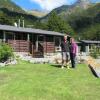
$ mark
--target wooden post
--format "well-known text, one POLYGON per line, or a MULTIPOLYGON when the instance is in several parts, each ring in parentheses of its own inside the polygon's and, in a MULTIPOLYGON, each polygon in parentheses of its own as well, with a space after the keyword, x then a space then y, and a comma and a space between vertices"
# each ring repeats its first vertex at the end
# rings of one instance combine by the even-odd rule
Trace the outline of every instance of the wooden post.
POLYGON ((89 53, 89 43, 86 47, 86 53, 89 53))
POLYGON ((61 37, 59 37, 59 48, 61 52, 61 37))
POLYGON ((54 37, 54 54, 55 52, 55 35, 54 37))
POLYGON ((37 34, 36 46, 36 51, 38 51, 38 36, 37 34))
POLYGON ((30 48, 29 50, 30 46, 30 36, 28 32, 27 36, 28 48, 28 52, 30 52, 30 48))
POLYGON ((3 41, 5 44, 6 40, 6 34, 4 30, 3 32, 3 41))
POLYGON ((15 34, 14 32, 14 37, 13 38, 14 42, 13 43, 13 47, 14 51, 16 51, 15 47, 16 47, 15 35, 15 34))
POLYGON ((45 50, 45 53, 47 53, 47 45, 46 36, 44 36, 44 40, 45 46, 44 44, 45 48, 44 46, 45 50))
POLYGON ((33 38, 33 34, 30 36, 32 36, 31 39, 32 37, 31 44, 31 48, 32 52, 31 50, 32 56, 33 58, 34 56, 34 49, 33 38))
POLYGON ((59 46, 60 47, 61 42, 61 38, 60 36, 59 43, 60 43, 59 46))
POLYGON ((32 57, 34 57, 34 46, 32 42, 32 57))
POLYGON ((15 40, 15 32, 14 34, 14 42, 15 40))
POLYGON ((30 36, 31 35, 27 34, 27 41, 30 41, 30 36))

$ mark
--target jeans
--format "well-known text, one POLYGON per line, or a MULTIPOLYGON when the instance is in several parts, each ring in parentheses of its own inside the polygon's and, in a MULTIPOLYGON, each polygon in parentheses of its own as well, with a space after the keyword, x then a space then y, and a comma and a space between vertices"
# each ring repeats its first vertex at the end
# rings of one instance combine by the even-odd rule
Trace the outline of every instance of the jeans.
POLYGON ((70 57, 72 66, 72 68, 75 68, 76 67, 75 62, 76 55, 72 53, 70 53, 70 57))

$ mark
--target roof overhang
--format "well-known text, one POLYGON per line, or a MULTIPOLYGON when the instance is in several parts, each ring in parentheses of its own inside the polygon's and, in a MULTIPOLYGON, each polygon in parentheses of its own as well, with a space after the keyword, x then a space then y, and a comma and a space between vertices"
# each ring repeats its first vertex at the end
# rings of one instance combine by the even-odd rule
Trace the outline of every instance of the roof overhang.
POLYGON ((18 27, 6 25, 0 25, 0 30, 7 31, 15 32, 19 32, 22 33, 20 32, 25 33, 30 33, 37 34, 50 35, 60 36, 64 36, 64 34, 58 32, 50 31, 43 30, 39 29, 27 28, 18 27))
POLYGON ((100 41, 96 41, 88 40, 81 40, 81 42, 88 44, 100 44, 100 41))

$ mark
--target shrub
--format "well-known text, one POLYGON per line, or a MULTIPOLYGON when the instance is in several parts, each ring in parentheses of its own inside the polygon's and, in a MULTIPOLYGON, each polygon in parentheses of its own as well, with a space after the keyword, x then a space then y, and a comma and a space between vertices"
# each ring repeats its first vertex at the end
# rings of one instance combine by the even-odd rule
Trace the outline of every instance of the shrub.
POLYGON ((93 45, 92 44, 92 49, 90 53, 90 57, 91 56, 94 58, 98 58, 100 55, 100 48, 93 45))
POLYGON ((0 44, 0 62, 4 62, 8 60, 9 58, 14 57, 12 48, 8 45, 4 43, 0 44))

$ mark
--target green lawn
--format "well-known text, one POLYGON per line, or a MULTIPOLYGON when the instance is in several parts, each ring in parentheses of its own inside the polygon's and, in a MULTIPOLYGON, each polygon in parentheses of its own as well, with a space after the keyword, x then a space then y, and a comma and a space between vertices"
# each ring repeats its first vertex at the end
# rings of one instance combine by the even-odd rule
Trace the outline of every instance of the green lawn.
POLYGON ((20 62, 18 65, 10 66, 4 68, 0 68, 0 100, 100 100, 100 79, 94 77, 91 72, 87 66, 83 64, 79 64, 76 69, 62 69, 52 65, 44 64, 32 64, 25 62, 20 62))

